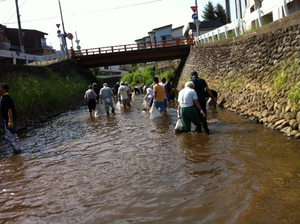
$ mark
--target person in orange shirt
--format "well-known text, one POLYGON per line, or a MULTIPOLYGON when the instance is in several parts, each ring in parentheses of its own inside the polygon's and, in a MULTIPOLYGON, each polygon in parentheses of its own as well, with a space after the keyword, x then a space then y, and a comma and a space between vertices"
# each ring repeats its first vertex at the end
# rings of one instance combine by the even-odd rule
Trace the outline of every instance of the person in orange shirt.
POLYGON ((154 97, 153 96, 154 102, 154 106, 162 113, 164 113, 165 109, 164 94, 164 88, 160 85, 159 84, 158 77, 154 77, 153 81, 154 85, 153 87, 154 97))

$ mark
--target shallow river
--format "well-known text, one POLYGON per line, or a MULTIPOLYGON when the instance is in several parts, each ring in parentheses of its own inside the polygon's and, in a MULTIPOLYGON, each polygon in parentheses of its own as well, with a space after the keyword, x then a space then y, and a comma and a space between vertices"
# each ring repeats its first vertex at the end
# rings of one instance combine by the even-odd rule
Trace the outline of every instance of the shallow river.
POLYGON ((7 145, 2 141, 0 145, 0 223, 156 223, 300 223, 300 142, 289 138, 276 131, 265 128, 224 109, 209 110, 208 117, 211 135, 189 133, 185 134, 175 134, 176 112, 175 108, 169 108, 165 118, 149 119, 149 113, 140 109, 141 101, 137 96, 131 109, 118 111, 113 115, 90 118, 86 107, 64 114, 44 124, 38 128, 31 128, 20 134, 20 141, 23 151, 21 155, 13 155, 7 145))

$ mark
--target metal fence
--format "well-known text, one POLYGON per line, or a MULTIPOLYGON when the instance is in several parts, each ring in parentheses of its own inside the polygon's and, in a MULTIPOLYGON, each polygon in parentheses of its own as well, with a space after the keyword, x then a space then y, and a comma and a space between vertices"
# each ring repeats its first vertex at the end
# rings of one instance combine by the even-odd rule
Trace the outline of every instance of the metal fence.
POLYGON ((67 58, 63 53, 59 53, 47 55, 34 55, 12 51, 6 50, 0 50, 0 58, 2 57, 7 58, 11 58, 13 64, 17 64, 17 59, 25 61, 25 64, 28 65, 39 66, 46 65, 64 60, 68 59, 67 58))

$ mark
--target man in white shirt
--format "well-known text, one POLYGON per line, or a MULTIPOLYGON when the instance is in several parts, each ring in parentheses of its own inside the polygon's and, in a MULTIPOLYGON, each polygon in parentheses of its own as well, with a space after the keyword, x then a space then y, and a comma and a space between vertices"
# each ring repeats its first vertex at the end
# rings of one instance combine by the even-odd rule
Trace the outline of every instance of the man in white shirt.
POLYGON ((194 88, 194 84, 191 80, 185 84, 185 88, 180 91, 178 97, 178 111, 177 109, 178 119, 182 119, 183 128, 183 132, 190 132, 191 130, 191 123, 192 123, 197 126, 196 127, 196 132, 200 133, 202 130, 201 124, 201 120, 198 115, 197 108, 198 108, 202 117, 205 117, 205 114, 202 109, 198 101, 197 93, 196 92, 193 88, 194 88))
POLYGON ((130 93, 129 88, 124 84, 126 83, 122 82, 121 85, 118 90, 118 98, 122 104, 123 104, 124 108, 131 107, 130 100, 130 93))
POLYGON ((153 98, 154 94, 153 89, 150 87, 149 86, 146 90, 146 96, 145 94, 144 99, 148 102, 149 102, 148 104, 151 109, 151 107, 153 102, 153 98))
POLYGON ((103 88, 101 88, 99 93, 101 104, 104 100, 105 109, 107 113, 108 116, 109 114, 109 107, 113 108, 112 109, 112 113, 114 113, 115 109, 114 107, 112 98, 114 97, 114 94, 111 88, 109 87, 108 87, 107 83, 104 83, 103 86, 103 88))

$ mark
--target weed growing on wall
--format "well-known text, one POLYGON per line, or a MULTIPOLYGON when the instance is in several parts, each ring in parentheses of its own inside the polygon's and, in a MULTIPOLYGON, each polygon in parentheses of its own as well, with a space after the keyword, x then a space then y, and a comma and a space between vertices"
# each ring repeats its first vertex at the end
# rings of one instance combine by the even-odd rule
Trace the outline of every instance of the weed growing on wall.
POLYGON ((300 82, 298 81, 297 80, 299 75, 298 72, 299 65, 296 60, 290 59, 284 62, 282 67, 273 78, 273 97, 284 92, 288 92, 287 96, 290 101, 291 101, 292 105, 296 108, 300 107, 299 105, 300 101, 300 82))
POLYGON ((295 86, 291 88, 291 90, 288 94, 288 98, 289 98, 293 106, 297 108, 298 107, 299 109, 300 105, 300 82, 298 82, 295 86))

